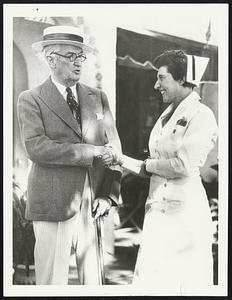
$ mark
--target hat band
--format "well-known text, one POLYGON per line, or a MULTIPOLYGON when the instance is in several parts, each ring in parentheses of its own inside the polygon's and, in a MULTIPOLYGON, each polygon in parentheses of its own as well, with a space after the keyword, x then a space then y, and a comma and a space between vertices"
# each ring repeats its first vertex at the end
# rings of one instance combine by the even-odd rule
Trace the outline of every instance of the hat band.
POLYGON ((72 34, 68 34, 62 33, 64 34, 57 33, 53 33, 55 34, 50 34, 44 35, 43 39, 44 41, 47 40, 70 40, 79 42, 83 43, 83 38, 80 36, 72 34))

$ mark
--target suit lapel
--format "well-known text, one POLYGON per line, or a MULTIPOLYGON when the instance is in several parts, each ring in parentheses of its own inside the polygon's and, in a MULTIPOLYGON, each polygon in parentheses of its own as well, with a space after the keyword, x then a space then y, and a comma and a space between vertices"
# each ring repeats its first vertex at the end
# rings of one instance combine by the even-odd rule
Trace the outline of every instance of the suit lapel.
POLYGON ((80 106, 81 113, 82 127, 82 133, 83 137, 87 135, 86 134, 91 123, 96 117, 95 110, 96 112, 96 95, 92 93, 90 89, 79 83, 77 85, 77 91, 78 99, 80 106))
POLYGON ((42 101, 56 114, 70 127, 77 133, 79 137, 82 137, 81 131, 77 121, 76 121, 71 112, 67 104, 60 93, 56 87, 52 82, 50 76, 47 81, 43 84, 40 95, 39 96, 42 101))

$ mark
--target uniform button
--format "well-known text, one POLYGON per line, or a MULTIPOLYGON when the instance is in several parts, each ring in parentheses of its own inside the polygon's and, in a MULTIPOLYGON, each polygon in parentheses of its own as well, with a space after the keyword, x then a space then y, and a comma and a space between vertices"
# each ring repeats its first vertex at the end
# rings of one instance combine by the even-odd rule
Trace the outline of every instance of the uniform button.
POLYGON ((163 201, 166 201, 166 199, 167 198, 163 197, 163 201))
POLYGON ((165 209, 161 209, 161 212, 164 213, 165 213, 165 209))
POLYGON ((167 187, 167 183, 164 183, 164 187, 167 187))

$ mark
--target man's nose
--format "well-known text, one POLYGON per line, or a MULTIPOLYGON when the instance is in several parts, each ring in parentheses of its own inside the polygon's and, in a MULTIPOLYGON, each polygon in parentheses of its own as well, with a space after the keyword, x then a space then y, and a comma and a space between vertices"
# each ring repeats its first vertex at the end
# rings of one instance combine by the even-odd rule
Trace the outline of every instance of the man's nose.
POLYGON ((74 62, 74 65, 77 66, 81 66, 81 62, 80 59, 76 59, 74 62))
POLYGON ((160 88, 160 84, 158 80, 157 80, 154 86, 154 88, 155 90, 160 88))

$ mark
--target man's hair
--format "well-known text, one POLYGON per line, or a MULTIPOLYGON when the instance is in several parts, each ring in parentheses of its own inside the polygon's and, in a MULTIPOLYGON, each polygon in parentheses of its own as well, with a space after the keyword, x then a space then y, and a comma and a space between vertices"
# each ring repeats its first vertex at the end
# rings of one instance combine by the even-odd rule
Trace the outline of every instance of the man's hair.
MULTIPOLYGON (((154 59, 153 63, 156 68, 160 68, 162 66, 166 66, 169 73, 171 73, 175 81, 176 80, 186 80, 187 72, 187 57, 185 54, 182 50, 166 50, 160 55, 154 59)), ((183 85, 185 87, 195 88, 195 84, 189 83, 185 81, 183 85)))
POLYGON ((46 46, 43 48, 43 52, 44 56, 48 56, 51 52, 55 51, 59 51, 60 49, 60 45, 58 44, 54 44, 46 46))
POLYGON ((51 52, 55 51, 59 51, 60 49, 60 45, 56 44, 52 44, 52 45, 45 46, 42 51, 42 52, 37 53, 37 57, 42 61, 48 65, 47 58, 47 57, 51 52))

